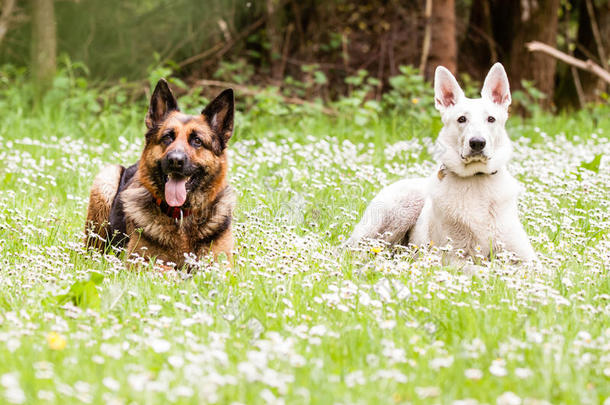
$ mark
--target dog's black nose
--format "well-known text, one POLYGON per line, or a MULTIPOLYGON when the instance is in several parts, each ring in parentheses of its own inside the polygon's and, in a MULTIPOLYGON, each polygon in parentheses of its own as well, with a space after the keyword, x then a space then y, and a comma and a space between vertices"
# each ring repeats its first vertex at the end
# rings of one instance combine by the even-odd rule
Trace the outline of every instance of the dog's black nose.
POLYGON ((187 158, 186 154, 181 151, 175 150, 168 153, 167 157, 168 167, 171 170, 181 170, 184 168, 187 158))
POLYGON ((478 152, 482 151, 486 144, 486 140, 480 137, 474 137, 470 139, 469 144, 472 150, 478 152))

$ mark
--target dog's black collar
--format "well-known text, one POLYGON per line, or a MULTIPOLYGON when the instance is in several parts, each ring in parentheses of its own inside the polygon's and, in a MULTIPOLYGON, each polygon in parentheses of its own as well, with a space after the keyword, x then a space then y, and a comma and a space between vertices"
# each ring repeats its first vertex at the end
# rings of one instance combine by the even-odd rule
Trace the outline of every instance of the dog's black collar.
MULTIPOLYGON (((442 181, 446 176, 448 172, 453 173, 454 172, 449 171, 445 165, 443 163, 439 169, 438 173, 437 174, 438 179, 442 181)), ((498 173, 498 170, 497 170, 490 173, 481 172, 477 172, 472 176, 489 176, 494 175, 498 173)))

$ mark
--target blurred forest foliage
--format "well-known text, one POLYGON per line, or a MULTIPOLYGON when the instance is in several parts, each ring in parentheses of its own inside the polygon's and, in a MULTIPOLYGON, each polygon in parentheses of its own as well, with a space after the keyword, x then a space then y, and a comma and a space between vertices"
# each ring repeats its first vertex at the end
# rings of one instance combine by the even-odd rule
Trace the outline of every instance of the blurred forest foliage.
POLYGON ((429 80, 436 65, 443 64, 467 81, 482 78, 493 62, 500 61, 506 66, 514 90, 534 85, 540 92, 540 102, 547 107, 578 107, 593 101, 607 102, 608 84, 595 75, 572 67, 545 54, 529 52, 524 44, 538 40, 580 60, 590 60, 607 71, 610 60, 610 0, 374 0, 368 1, 336 0, 2 0, 0 16, 0 64, 26 68, 40 83, 49 82, 62 60, 81 62, 88 68, 89 79, 105 83, 142 82, 156 69, 190 84, 206 80, 211 84, 277 86, 285 96, 306 100, 318 98, 327 101, 349 93, 359 78, 367 77, 369 98, 374 99, 391 89, 392 78, 408 72, 421 72, 429 80), (404 70, 407 65, 418 69, 404 70))

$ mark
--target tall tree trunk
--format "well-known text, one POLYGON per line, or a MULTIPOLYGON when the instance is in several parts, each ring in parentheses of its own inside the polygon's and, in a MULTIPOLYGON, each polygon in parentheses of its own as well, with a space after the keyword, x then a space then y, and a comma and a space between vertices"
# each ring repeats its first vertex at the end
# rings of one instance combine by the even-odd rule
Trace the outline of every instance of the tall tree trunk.
POLYGON ((3 0, 0 17, 0 44, 4 38, 10 27, 10 23, 15 7, 15 0, 3 0))
POLYGON ((457 42, 456 29, 455 0, 433 0, 431 21, 430 22, 432 30, 429 55, 425 68, 425 76, 428 80, 433 78, 435 69, 438 65, 442 65, 455 74, 457 70, 457 42))
POLYGON ((547 95, 544 104, 549 107, 553 99, 555 80, 556 60, 550 56, 539 53, 530 53, 525 47, 525 43, 535 40, 545 43, 554 47, 556 46, 558 26, 558 16, 560 0, 523 0, 507 2, 518 9, 518 15, 513 11, 512 15, 514 25, 510 47, 509 70, 509 77, 511 81, 511 87, 520 88, 522 79, 531 80, 538 89, 547 95))
MULTIPOLYGON (((576 48, 574 52, 575 57, 585 60, 590 59, 595 61, 599 61, 601 66, 604 66, 599 59, 598 48, 592 29, 592 22, 587 7, 586 0, 580 0, 578 6, 579 17, 576 48)), ((597 19, 597 24, 600 30, 601 38, 606 41, 602 44, 607 54, 610 54, 610 2, 595 7, 595 15, 597 19)), ((595 75, 585 72, 580 71, 579 74, 583 89, 586 101, 594 101, 606 87, 606 83, 595 75)), ((595 1, 591 3, 595 6, 595 1)))
POLYGON ((269 53, 269 59, 271 70, 271 78, 275 83, 279 84, 282 78, 281 57, 282 38, 281 19, 280 10, 277 9, 281 6, 280 5, 278 0, 266 0, 266 11, 267 15, 266 32, 270 46, 269 53))
POLYGON ((491 29, 490 6, 488 0, 473 0, 470 9, 469 19, 467 28, 459 47, 460 51, 458 58, 458 65, 460 72, 467 73, 474 78, 482 78, 486 74, 493 62, 497 61, 497 58, 493 36, 491 29))
POLYGON ((56 70, 56 24, 54 10, 54 0, 32 0, 32 18, 31 22, 32 30, 31 57, 31 63, 32 75, 39 87, 43 90, 49 86, 52 80, 56 70))

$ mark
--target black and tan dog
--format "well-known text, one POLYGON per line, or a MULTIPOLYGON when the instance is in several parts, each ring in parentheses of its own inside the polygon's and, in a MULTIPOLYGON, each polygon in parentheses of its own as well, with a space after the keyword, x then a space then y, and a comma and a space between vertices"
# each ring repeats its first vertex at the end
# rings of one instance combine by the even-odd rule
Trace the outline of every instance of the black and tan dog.
POLYGON ((155 88, 146 117, 147 132, 144 150, 139 161, 128 168, 118 165, 108 166, 97 175, 91 188, 87 219, 87 245, 106 250, 107 246, 126 247, 128 254, 136 253, 147 258, 153 257, 182 266, 185 261, 185 254, 194 254, 198 257, 212 252, 215 257, 224 252, 230 261, 233 242, 231 227, 232 213, 235 203, 235 194, 227 180, 228 161, 226 147, 233 131, 234 111, 234 95, 231 89, 223 91, 197 116, 182 114, 166 81, 161 79, 155 88))

